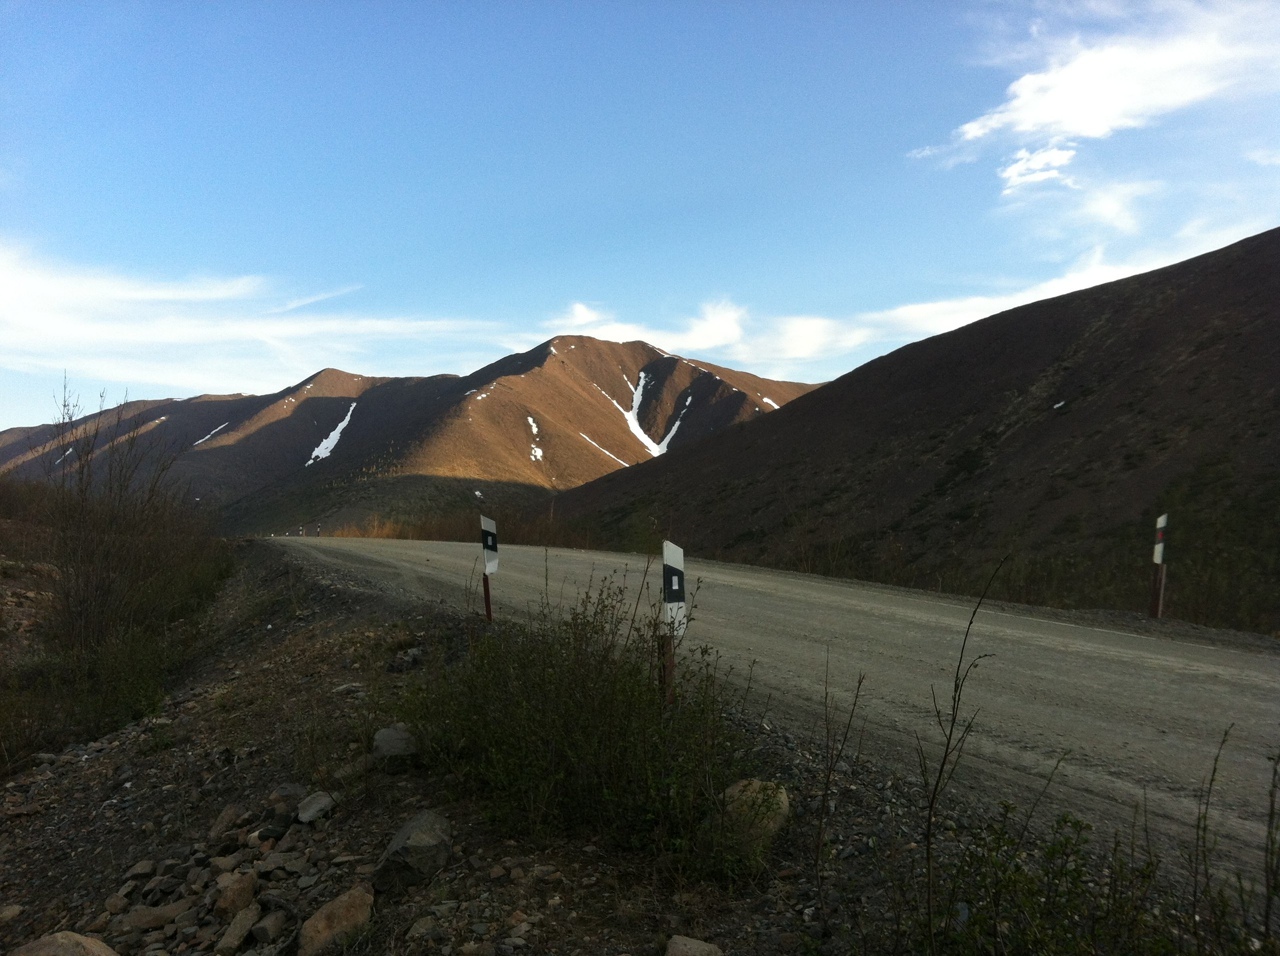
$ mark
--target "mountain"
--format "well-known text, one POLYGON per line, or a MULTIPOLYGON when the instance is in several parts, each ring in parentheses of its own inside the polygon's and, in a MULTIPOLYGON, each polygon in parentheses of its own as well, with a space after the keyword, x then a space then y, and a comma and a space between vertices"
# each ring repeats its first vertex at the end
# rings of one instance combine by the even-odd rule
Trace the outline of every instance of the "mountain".
MULTIPOLYGON (((218 508, 236 530, 277 531, 322 521, 329 527, 376 513, 459 503, 481 497, 533 501, 675 449, 689 446, 730 425, 760 417, 813 387, 771 380, 670 355, 642 342, 612 343, 581 336, 562 336, 463 376, 443 375, 421 378, 371 378, 328 368, 285 390, 268 396, 204 395, 192 399, 136 402, 78 420, 74 429, 100 422, 104 436, 118 412, 130 432, 173 454, 172 472, 204 505, 218 508)), ((69 442, 54 425, 0 431, 0 470, 38 478, 48 468, 68 468, 69 442)))
POLYGON ((635 468, 615 472, 557 498, 557 515, 598 530, 605 544, 639 545, 647 528, 658 527, 696 554, 970 593, 979 592, 1001 555, 1012 555, 995 583, 996 594, 1039 603, 1144 609, 1148 599, 1155 517, 1168 511, 1170 611, 1190 619, 1268 630, 1280 627, 1280 232, 1276 229, 1177 265, 1005 312, 885 355, 761 418, 635 468))

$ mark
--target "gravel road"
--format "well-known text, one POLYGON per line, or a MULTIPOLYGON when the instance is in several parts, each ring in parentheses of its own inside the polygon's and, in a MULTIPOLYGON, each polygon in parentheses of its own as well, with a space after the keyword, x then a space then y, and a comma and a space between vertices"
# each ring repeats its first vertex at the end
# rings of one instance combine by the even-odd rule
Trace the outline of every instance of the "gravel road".
MULTIPOLYGON (((967 654, 986 655, 972 677, 962 706, 965 714, 977 711, 976 728, 956 783, 976 795, 1028 803, 1061 756, 1066 754, 1047 798, 1050 813, 1066 808, 1101 827, 1127 826, 1144 800, 1152 836, 1168 852, 1186 844, 1196 815, 1197 800, 1225 730, 1232 727, 1215 782, 1213 820, 1225 862, 1256 866, 1266 819, 1270 758, 1280 746, 1280 644, 1200 634, 1148 634, 1063 621, 1060 613, 1003 607, 978 611, 967 654)), ((972 602, 906 590, 699 560, 686 560, 687 578, 700 580, 689 640, 712 645, 741 675, 752 669, 755 693, 771 697, 770 711, 802 726, 817 726, 825 688, 846 703, 861 672, 867 675, 858 720, 865 723, 864 751, 912 767, 917 732, 929 743, 932 726, 931 685, 946 707, 961 641, 972 611, 972 602)), ((478 589, 478 545, 374 539, 274 539, 285 546, 378 584, 460 603, 478 589)), ((503 545, 493 590, 496 613, 524 613, 545 595, 570 603, 589 580, 625 569, 632 588, 643 578, 644 556, 503 545)))

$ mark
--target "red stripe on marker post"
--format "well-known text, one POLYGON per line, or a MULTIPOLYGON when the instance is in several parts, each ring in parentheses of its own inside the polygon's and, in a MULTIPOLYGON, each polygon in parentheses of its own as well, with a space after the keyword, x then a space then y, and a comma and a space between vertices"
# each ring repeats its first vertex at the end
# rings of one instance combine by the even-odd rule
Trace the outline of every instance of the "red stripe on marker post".
POLYGON ((1156 522, 1156 536, 1153 552, 1153 558, 1154 570, 1150 614, 1152 618, 1161 618, 1163 614, 1164 595, 1166 576, 1166 567, 1164 558, 1165 538, 1166 529, 1168 524, 1168 513, 1160 515, 1156 522))

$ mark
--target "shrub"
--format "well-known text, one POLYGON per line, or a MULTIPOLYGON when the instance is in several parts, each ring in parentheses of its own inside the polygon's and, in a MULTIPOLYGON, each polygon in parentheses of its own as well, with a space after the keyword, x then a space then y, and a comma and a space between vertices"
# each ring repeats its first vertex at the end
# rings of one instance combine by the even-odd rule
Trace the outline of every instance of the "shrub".
POLYGON ((165 673, 184 653, 174 625, 209 600, 232 565, 227 547, 213 538, 210 523, 186 504, 183 494, 167 478, 174 457, 146 440, 137 420, 126 419, 121 410, 77 419, 78 407, 64 398, 62 417, 44 453, 46 480, 43 486, 6 480, 0 498, 7 510, 40 527, 38 557, 53 566, 51 608, 40 630, 40 646, 0 676, 0 755, 9 767, 39 747, 58 747, 77 734, 93 734, 143 714, 158 702, 165 673))
POLYGON ((729 689, 716 657, 705 647, 682 653, 672 703, 661 685, 661 646, 666 627, 655 613, 639 614, 639 601, 627 604, 624 587, 606 580, 561 618, 547 604, 529 624, 484 630, 461 660, 426 668, 422 683, 408 699, 406 717, 416 729, 427 755, 487 792, 497 816, 522 829, 581 831, 617 846, 675 852, 687 862, 697 859, 722 869, 735 867, 731 842, 722 832, 721 795, 745 770, 736 754, 744 751, 725 718, 727 710, 742 703, 746 693, 729 689))

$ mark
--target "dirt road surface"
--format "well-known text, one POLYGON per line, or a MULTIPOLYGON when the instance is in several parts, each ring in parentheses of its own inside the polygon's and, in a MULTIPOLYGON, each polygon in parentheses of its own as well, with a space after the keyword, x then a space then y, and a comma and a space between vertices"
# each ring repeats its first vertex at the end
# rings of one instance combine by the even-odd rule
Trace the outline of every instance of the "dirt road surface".
MULTIPOLYGON (((1225 731, 1232 728, 1216 777, 1212 817, 1224 861, 1254 870, 1262 847, 1272 757, 1280 745, 1280 648, 1268 643, 1143 634, 1068 622, 1029 610, 982 608, 977 614, 967 654, 984 656, 969 683, 961 712, 978 716, 957 784, 974 795, 1030 803, 1060 757, 1065 756, 1046 801, 1047 816, 1065 809, 1096 824, 1103 835, 1128 825, 1145 802, 1148 826, 1165 853, 1177 852, 1190 841, 1198 799, 1225 731)), ((860 673, 867 675, 857 719, 864 728, 863 751, 901 764, 905 776, 919 778, 915 755, 916 734, 929 744, 938 738, 933 722, 931 686, 945 709, 972 602, 906 590, 699 560, 686 560, 688 580, 700 579, 689 642, 711 644, 741 677, 750 669, 756 700, 771 698, 769 710, 803 729, 819 729, 824 689, 846 705, 860 673)), ((275 539, 296 555, 343 568, 378 584, 477 607, 479 545, 371 539, 275 539)), ((495 614, 525 614, 550 591, 551 601, 571 603, 588 582, 625 571, 630 588, 641 584, 647 559, 638 555, 502 546, 500 572, 492 579, 495 614)), ((649 571, 649 588, 656 589, 656 571, 649 571)))

